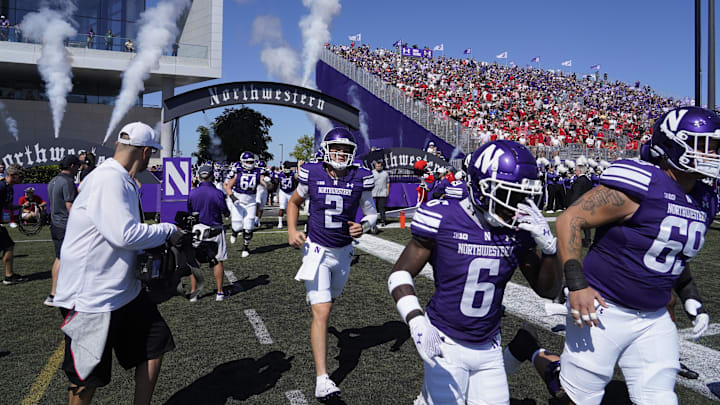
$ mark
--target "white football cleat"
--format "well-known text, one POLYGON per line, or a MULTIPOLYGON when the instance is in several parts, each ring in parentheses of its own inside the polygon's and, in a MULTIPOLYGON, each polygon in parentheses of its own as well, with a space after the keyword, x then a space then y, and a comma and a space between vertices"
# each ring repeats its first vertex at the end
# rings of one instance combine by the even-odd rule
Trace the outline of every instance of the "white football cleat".
POLYGON ((316 384, 315 397, 321 402, 326 401, 334 397, 340 397, 340 390, 330 378, 327 374, 322 376, 318 376, 316 380, 316 384))
POLYGON ((249 252, 247 250, 243 250, 240 257, 245 258, 249 256, 249 252))
POLYGON ((237 237, 235 235, 231 234, 230 238, 230 242, 231 244, 235 244, 237 240, 237 237))

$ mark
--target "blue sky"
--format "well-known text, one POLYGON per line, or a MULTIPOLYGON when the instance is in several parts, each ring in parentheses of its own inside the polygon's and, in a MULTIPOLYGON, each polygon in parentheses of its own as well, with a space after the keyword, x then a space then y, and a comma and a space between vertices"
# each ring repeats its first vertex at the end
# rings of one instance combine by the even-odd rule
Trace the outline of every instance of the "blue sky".
MULTIPOLYGON (((362 33, 362 42, 374 47, 389 47, 398 39, 420 46, 435 46, 443 42, 446 56, 461 57, 463 49, 472 47, 472 57, 491 62, 497 54, 507 50, 509 60, 523 66, 536 56, 540 56, 542 68, 559 69, 562 61, 572 59, 572 70, 580 74, 591 73, 590 65, 601 64, 601 72, 607 72, 610 79, 649 84, 662 95, 678 97, 693 96, 694 42, 694 1, 647 0, 627 1, 608 0, 604 1, 567 0, 551 1, 452 1, 344 0, 340 14, 332 21, 331 43, 350 44, 347 36, 362 33)), ((299 0, 225 0, 224 5, 223 74, 221 79, 177 89, 176 93, 215 83, 251 80, 272 80, 260 59, 261 46, 251 44, 252 22, 258 16, 271 15, 281 19, 284 38, 300 54, 302 47, 298 22, 308 11, 299 0)), ((273 119, 271 151, 276 157, 274 164, 279 162, 282 143, 286 159, 300 136, 313 133, 313 127, 303 112, 285 108, 261 105, 248 105, 273 119)), ((180 149, 185 156, 194 151, 197 143, 196 128, 222 113, 220 108, 182 118, 180 122, 180 149)), ((159 94, 146 96, 146 102, 160 105, 159 94)), ((707 29, 707 12, 702 17, 703 35, 707 29)), ((708 59, 704 49, 703 61, 708 59)), ((703 101, 706 88, 703 83, 703 101)))

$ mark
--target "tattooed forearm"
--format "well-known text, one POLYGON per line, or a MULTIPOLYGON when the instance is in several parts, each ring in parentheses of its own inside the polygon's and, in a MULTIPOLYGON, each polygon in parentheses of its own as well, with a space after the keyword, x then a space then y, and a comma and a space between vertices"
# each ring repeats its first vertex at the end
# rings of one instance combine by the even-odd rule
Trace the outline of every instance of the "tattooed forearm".
POLYGON ((570 230, 568 242, 568 250, 571 257, 580 259, 582 254, 582 246, 583 230, 586 226, 588 222, 584 219, 579 217, 574 217, 570 219, 569 226, 570 230))
POLYGON ((595 209, 609 206, 616 207, 622 207, 626 202, 627 197, 619 191, 607 188, 601 186, 585 194, 576 200, 571 206, 580 206, 582 210, 590 212, 591 216, 595 214, 595 209))

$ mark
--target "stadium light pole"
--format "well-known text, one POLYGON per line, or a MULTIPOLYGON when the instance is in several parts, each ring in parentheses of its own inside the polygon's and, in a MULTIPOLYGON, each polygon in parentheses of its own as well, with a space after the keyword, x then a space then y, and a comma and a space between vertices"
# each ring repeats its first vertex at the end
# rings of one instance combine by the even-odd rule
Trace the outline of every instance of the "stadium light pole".
POLYGON ((708 108, 714 111, 716 106, 715 101, 715 23, 715 11, 714 0, 708 0, 709 5, 708 26, 708 108))
POLYGON ((695 0, 695 73, 695 106, 701 106, 701 0, 695 0))
POLYGON ((280 162, 281 166, 284 160, 284 149, 283 151, 284 146, 283 144, 279 144, 279 145, 281 149, 281 157, 280 162))

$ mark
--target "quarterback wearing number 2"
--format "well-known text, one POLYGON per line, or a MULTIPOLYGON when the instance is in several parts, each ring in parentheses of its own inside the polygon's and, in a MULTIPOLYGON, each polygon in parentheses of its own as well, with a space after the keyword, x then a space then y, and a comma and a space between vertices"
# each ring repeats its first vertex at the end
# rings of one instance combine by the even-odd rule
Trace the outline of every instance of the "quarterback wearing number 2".
POLYGON ((424 363, 424 382, 421 395, 415 403, 440 404, 509 404, 509 392, 500 343, 500 329, 504 288, 518 266, 536 293, 547 298, 554 298, 560 291, 561 273, 556 254, 556 239, 536 205, 543 193, 534 157, 525 147, 515 142, 502 140, 488 143, 476 150, 467 161, 467 185, 469 196, 464 199, 433 200, 420 206, 414 216, 411 228, 413 237, 397 261, 388 280, 389 289, 403 320, 409 324, 411 336, 424 363), (424 313, 416 296, 413 280, 427 262, 432 265, 435 284, 435 291, 424 313))
POLYGON ((689 270, 689 262, 703 246, 706 232, 716 213, 717 200, 712 188, 703 182, 703 178, 718 179, 720 170, 720 118, 715 112, 697 107, 680 107, 667 112, 655 121, 652 137, 641 149, 641 160, 618 160, 602 173, 599 185, 581 197, 559 217, 557 222, 558 248, 569 290, 570 317, 567 322, 566 342, 561 358, 560 380, 565 391, 575 404, 600 404, 606 386, 613 376, 616 362, 621 367, 627 384, 630 398, 634 404, 671 405, 677 404, 674 386, 679 364, 679 343, 676 328, 665 308, 674 289, 684 305, 684 309, 694 324, 694 338, 699 338, 708 327, 709 319, 689 270), (583 229, 597 228, 594 242, 581 264, 583 229))
POLYGON ((369 170, 353 165, 356 147, 353 135, 346 128, 333 128, 325 135, 321 144, 324 161, 303 164, 298 173, 299 184, 290 199, 287 209, 288 235, 290 245, 297 248, 303 247, 303 264, 295 278, 305 282, 308 302, 312 308, 311 342, 317 375, 315 395, 321 402, 339 396, 339 390, 327 374, 326 365, 327 341, 327 327, 332 303, 340 295, 348 278, 353 251, 351 239, 360 237, 363 233, 375 226, 377 214, 372 197, 374 178, 369 170), (310 201, 307 237, 296 229, 299 207, 307 197, 310 201), (360 223, 353 222, 359 206, 364 215, 360 223))

